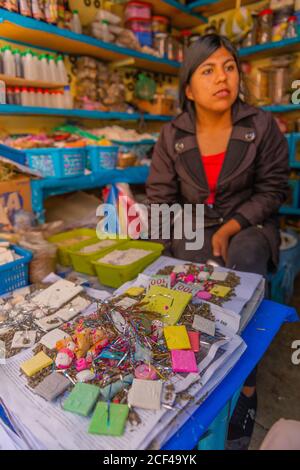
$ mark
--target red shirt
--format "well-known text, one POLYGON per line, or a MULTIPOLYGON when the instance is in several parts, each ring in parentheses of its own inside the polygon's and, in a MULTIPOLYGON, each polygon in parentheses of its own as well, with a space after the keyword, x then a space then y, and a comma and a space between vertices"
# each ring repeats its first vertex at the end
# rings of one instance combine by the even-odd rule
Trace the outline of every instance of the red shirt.
POLYGON ((215 197, 217 182, 221 171, 225 156, 225 152, 220 153, 206 156, 202 156, 202 160, 206 176, 210 191, 210 195, 205 202, 207 204, 215 204, 215 197))

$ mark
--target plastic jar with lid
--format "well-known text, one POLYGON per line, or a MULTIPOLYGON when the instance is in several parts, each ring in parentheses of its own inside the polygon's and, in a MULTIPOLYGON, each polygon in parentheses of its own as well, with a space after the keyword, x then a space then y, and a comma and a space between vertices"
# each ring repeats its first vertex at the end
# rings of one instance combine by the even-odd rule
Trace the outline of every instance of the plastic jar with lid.
POLYGON ((287 28, 285 34, 285 38, 294 38, 298 36, 297 27, 297 16, 295 15, 293 15, 288 18, 288 23, 287 28))
POLYGON ((138 18, 132 18, 126 22, 126 27, 132 31, 135 32, 151 32, 152 30, 152 26, 151 21, 138 18))
POLYGON ((272 41, 272 34, 273 14, 273 10, 269 9, 263 9, 259 14, 259 24, 258 43, 260 44, 264 44, 272 41))
POLYGON ((129 1, 126 5, 124 13, 125 19, 126 20, 134 18, 139 18, 144 19, 151 20, 152 10, 152 5, 146 2, 136 1, 129 1))
POLYGON ((288 19, 293 15, 294 11, 293 6, 286 6, 284 7, 279 9, 274 12, 273 22, 272 35, 272 41, 275 41, 274 42, 283 40, 285 38, 286 32, 288 25, 288 19))
POLYGON ((165 58, 167 57, 167 52, 168 54, 167 47, 168 33, 158 33, 154 35, 153 40, 153 45, 154 49, 158 52, 160 57, 165 58))
POLYGON ((152 19, 152 30, 154 34, 159 33, 166 33, 168 32, 169 24, 170 22, 168 18, 163 16, 153 16, 152 19))

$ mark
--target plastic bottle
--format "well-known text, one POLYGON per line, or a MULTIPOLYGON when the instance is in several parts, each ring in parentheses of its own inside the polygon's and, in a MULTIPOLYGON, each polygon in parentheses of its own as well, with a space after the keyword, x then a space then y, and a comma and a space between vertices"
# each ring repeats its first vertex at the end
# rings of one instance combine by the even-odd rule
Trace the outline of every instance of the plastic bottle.
POLYGON ((15 104, 14 97, 14 92, 13 87, 7 87, 7 103, 11 105, 15 104))
POLYGON ((56 95, 57 99, 56 97, 58 108, 63 109, 65 107, 64 98, 64 92, 61 90, 57 90, 56 95))
POLYGON ((70 86, 65 86, 64 89, 64 108, 67 109, 73 109, 73 98, 70 90, 70 86))
POLYGON ((42 88, 38 88, 36 91, 36 106, 39 107, 43 107, 43 90, 42 88))
POLYGON ((3 53, 1 48, 0 51, 0 73, 3 74, 4 74, 4 68, 3 53))
POLYGON ((6 85, 4 81, 0 80, 0 104, 6 104, 6 85))
POLYGON ((49 108, 53 107, 51 105, 51 99, 49 89, 44 89, 43 96, 44 94, 44 107, 49 108))
POLYGON ((20 13, 22 16, 26 16, 31 17, 32 15, 30 1, 28 0, 19 0, 19 9, 20 13))
POLYGON ((66 84, 68 83, 68 79, 64 62, 63 57, 64 56, 59 55, 56 60, 58 77, 58 82, 61 83, 66 84))
POLYGON ((14 57, 10 46, 4 46, 2 50, 3 55, 4 69, 4 74, 13 77, 17 76, 16 75, 16 69, 14 57))
POLYGON ((44 16, 39 4, 39 1, 37 0, 31 0, 32 12, 33 17, 38 20, 40 20, 44 19, 44 16))
POLYGON ((74 33, 81 34, 82 34, 82 27, 80 19, 78 12, 78 10, 73 10, 72 15, 71 25, 71 29, 74 33))
POLYGON ((21 90, 21 104, 24 106, 28 106, 28 91, 27 87, 22 87, 21 90))
POLYGON ((15 95, 15 104, 17 105, 21 105, 21 92, 19 87, 15 87, 14 91, 15 95))
POLYGON ((32 75, 34 80, 39 80, 40 78, 39 65, 38 54, 34 52, 33 52, 32 56, 33 64, 32 75))
POLYGON ((28 93, 28 105, 34 107, 35 105, 35 92, 34 88, 30 87, 28 93))
POLYGON ((32 80, 34 79, 33 62, 33 55, 31 50, 29 49, 27 49, 23 57, 24 77, 24 78, 28 80, 32 80))
POLYGON ((23 71, 21 55, 20 51, 18 49, 14 49, 16 50, 13 50, 13 54, 15 62, 16 76, 17 77, 23 77, 23 71))
POLYGON ((57 70, 55 60, 53 55, 49 55, 48 58, 48 66, 49 76, 48 81, 53 82, 58 82, 57 74, 57 70))
POLYGON ((46 53, 39 56, 39 70, 40 80, 45 81, 49 81, 49 66, 46 53))

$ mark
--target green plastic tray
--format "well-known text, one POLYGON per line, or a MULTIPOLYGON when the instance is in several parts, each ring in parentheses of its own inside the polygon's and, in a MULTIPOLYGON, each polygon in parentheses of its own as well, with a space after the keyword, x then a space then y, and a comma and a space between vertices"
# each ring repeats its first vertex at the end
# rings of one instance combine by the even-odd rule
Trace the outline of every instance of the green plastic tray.
MULTIPOLYGON (((131 264, 127 265, 118 266, 102 263, 99 261, 92 261, 99 280, 101 284, 116 288, 120 287, 124 283, 135 278, 140 273, 150 264, 156 260, 161 254, 164 248, 163 244, 152 242, 142 241, 136 240, 138 241, 129 241, 125 243, 117 249, 124 250, 131 248, 138 248, 152 251, 152 253, 137 261, 131 264)), ((113 252, 113 249, 109 250, 113 252)))
MULTIPOLYGON (((81 229, 76 229, 69 231, 60 233, 52 236, 48 238, 48 241, 52 243, 57 245, 61 242, 66 240, 71 239, 77 236, 88 235, 91 239, 96 237, 96 230, 88 228, 79 228, 81 229)), ((71 266, 71 260, 68 251, 71 247, 78 244, 78 242, 73 245, 64 247, 62 246, 58 246, 58 261, 61 265, 66 266, 71 266)), ((85 242, 88 240, 84 240, 85 242)))
MULTIPOLYGON (((88 254, 80 253, 80 250, 85 247, 96 243, 102 241, 98 238, 94 238, 89 240, 81 242, 73 246, 68 249, 68 253, 70 257, 73 268, 76 272, 82 273, 93 276, 96 274, 95 271, 94 266, 91 262, 96 259, 98 259, 103 255, 115 249, 128 241, 129 240, 121 240, 115 239, 115 244, 110 247, 103 248, 95 252, 88 254)), ((107 237, 105 238, 109 240, 113 238, 107 237)))

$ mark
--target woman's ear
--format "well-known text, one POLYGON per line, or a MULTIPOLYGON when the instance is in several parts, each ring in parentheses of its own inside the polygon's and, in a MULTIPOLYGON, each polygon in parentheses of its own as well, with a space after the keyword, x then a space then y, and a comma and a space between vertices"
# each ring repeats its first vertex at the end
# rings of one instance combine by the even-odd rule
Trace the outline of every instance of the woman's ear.
POLYGON ((190 85, 188 85, 190 84, 186 85, 185 93, 187 98, 192 101, 194 101, 193 93, 192 93, 190 85))

